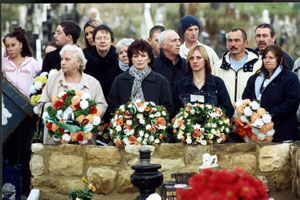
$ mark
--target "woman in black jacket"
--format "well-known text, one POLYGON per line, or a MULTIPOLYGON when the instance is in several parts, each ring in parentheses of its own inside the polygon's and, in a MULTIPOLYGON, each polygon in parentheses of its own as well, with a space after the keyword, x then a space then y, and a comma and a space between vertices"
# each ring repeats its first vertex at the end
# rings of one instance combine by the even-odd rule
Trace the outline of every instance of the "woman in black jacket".
POLYGON ((293 73, 287 69, 284 59, 283 53, 281 49, 278 45, 270 45, 263 51, 263 63, 261 68, 253 75, 249 79, 242 96, 243 99, 255 99, 261 101, 261 107, 265 108, 271 115, 274 125, 275 133, 273 137, 273 142, 280 142, 288 140, 298 140, 299 138, 297 131, 298 124, 297 120, 296 113, 300 100, 300 86, 298 77, 293 73))
POLYGON ((170 115, 172 114, 174 109, 171 93, 168 81, 165 77, 157 73, 152 71, 153 65, 154 56, 152 51, 152 47, 144 40, 137 39, 129 46, 128 50, 129 66, 131 66, 128 71, 121 74, 115 78, 107 99, 109 105, 108 110, 109 113, 113 113, 119 106, 128 102, 131 98, 140 99, 144 99, 147 101, 152 101, 156 104, 165 106, 170 115))

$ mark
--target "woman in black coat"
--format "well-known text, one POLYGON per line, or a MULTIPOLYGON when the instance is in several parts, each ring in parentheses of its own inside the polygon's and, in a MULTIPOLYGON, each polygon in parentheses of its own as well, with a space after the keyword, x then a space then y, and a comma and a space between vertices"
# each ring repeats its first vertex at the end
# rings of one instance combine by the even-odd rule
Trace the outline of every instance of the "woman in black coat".
POLYGON ((135 40, 128 48, 129 67, 131 66, 128 71, 121 74, 116 77, 114 81, 108 96, 107 100, 109 105, 108 110, 109 113, 113 113, 119 106, 128 102, 131 98, 140 99, 144 99, 147 101, 152 101, 156 104, 165 106, 170 115, 173 113, 174 109, 171 93, 168 80, 164 77, 157 73, 152 71, 154 56, 152 51, 152 47, 144 40, 135 40))
POLYGON ((297 130, 298 124, 296 114, 300 100, 300 86, 298 77, 293 73, 287 69, 284 59, 283 53, 281 49, 278 45, 270 45, 264 50, 262 67, 253 75, 249 79, 242 96, 243 99, 255 99, 261 101, 261 107, 265 108, 271 115, 274 125, 275 133, 273 137, 273 142, 280 142, 288 140, 298 140, 299 138, 297 130))
POLYGON ((204 47, 200 45, 197 45, 191 48, 187 56, 186 66, 188 74, 179 80, 174 87, 173 96, 176 111, 183 107, 188 103, 204 103, 211 104, 225 108, 227 117, 231 118, 234 112, 233 106, 230 100, 230 96, 222 79, 218 77, 211 74, 211 70, 209 58, 207 52, 204 47))

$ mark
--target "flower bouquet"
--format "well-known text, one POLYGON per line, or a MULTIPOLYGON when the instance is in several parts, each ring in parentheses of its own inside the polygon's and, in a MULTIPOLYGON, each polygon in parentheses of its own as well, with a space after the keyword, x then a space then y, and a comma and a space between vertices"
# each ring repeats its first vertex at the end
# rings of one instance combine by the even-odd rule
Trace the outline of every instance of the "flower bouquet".
POLYGON ((120 106, 115 112, 113 117, 111 119, 108 128, 108 133, 114 144, 118 147, 122 145, 136 144, 147 145, 160 144, 166 136, 166 130, 168 125, 169 115, 165 107, 158 105, 151 101, 149 102, 144 100, 138 99, 133 99, 125 104, 120 106))
MULTIPOLYGON (((72 190, 68 191, 68 196, 72 198, 74 200, 88 200, 92 198, 93 196, 93 191, 94 193, 96 189, 92 183, 91 182, 88 186, 88 190, 87 190, 84 188, 82 188, 78 190, 72 190)), ((86 184, 88 184, 88 180, 84 177, 83 176, 82 181, 86 184)))
POLYGON ((176 195, 178 200, 236 200, 240 199, 247 200, 263 200, 268 199, 267 187, 261 181, 256 179, 252 175, 245 173, 242 169, 237 168, 233 171, 228 171, 224 169, 221 170, 205 169, 200 173, 194 175, 190 178, 189 183, 190 189, 177 188, 176 195))
POLYGON ((63 144, 69 143, 74 144, 85 144, 92 139, 93 133, 96 133, 101 120, 100 117, 100 109, 101 108, 97 107, 95 100, 91 100, 90 94, 79 91, 69 90, 69 91, 60 93, 59 95, 54 97, 52 101, 53 105, 48 107, 44 113, 42 117, 45 122, 49 134, 54 140, 63 144))
POLYGON ((255 142, 267 141, 270 142, 273 140, 273 136, 275 132, 274 128, 274 123, 272 122, 272 118, 270 114, 263 108, 261 108, 257 101, 251 101, 248 99, 240 100, 234 103, 235 112, 233 116, 234 126, 234 132, 236 133, 246 142, 254 141, 255 142))
POLYGON ((172 125, 173 131, 176 136, 177 140, 187 144, 199 144, 203 145, 212 144, 218 144, 224 142, 231 129, 230 120, 226 118, 223 110, 219 108, 209 104, 192 104, 188 103, 184 108, 180 108, 179 113, 172 120, 172 125))
MULTIPOLYGON (((58 72, 57 69, 51 69, 49 73, 47 72, 43 72, 38 76, 35 77, 33 83, 33 84, 30 88, 30 101, 32 105, 36 105, 41 96, 42 90, 44 89, 47 79, 58 72)), ((38 110, 36 106, 34 106, 33 111, 34 109, 34 113, 38 115, 38 110)))

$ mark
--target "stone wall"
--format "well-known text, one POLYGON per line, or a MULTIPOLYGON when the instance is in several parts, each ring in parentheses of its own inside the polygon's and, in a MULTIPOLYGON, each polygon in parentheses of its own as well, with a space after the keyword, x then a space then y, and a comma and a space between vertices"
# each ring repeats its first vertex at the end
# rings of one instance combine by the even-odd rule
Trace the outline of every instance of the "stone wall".
MULTIPOLYGON (((114 147, 68 145, 50 146, 39 144, 33 144, 32 149, 33 153, 30 164, 32 175, 32 188, 40 189, 41 193, 41 200, 66 200, 68 190, 81 188, 84 186, 81 178, 84 176, 96 186, 96 191, 93 200, 112 200, 116 199, 120 200, 133 199, 138 195, 138 191, 130 182, 130 176, 134 172, 130 167, 139 163, 139 155, 137 146, 131 146, 121 149, 114 147)), ((152 151, 151 164, 159 164, 163 167, 159 170, 164 176, 164 182, 174 180, 170 177, 172 173, 187 172, 198 172, 198 168, 202 163, 202 157, 203 153, 217 154, 220 168, 233 169, 237 166, 260 179, 269 186, 271 192, 278 190, 287 190, 292 188, 296 195, 300 196, 300 191, 299 187, 300 183, 300 153, 299 144, 277 143, 263 143, 259 144, 245 143, 233 143, 205 146, 198 146, 184 145, 180 143, 174 144, 165 144, 152 146, 152 151)))

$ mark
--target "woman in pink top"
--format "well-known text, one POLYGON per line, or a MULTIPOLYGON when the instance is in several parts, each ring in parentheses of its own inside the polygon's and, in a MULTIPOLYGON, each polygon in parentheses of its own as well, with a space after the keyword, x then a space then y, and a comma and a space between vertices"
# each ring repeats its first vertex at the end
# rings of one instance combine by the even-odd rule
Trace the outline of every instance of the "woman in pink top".
POLYGON ((7 55, 7 57, 2 57, 2 73, 4 77, 24 95, 29 98, 30 91, 30 87, 33 83, 34 78, 36 74, 40 71, 42 66, 37 60, 33 58, 33 55, 28 43, 27 39, 25 35, 25 31, 20 27, 14 30, 16 31, 7 34, 4 36, 3 41, 7 55))
MULTIPOLYGON (((30 87, 33 83, 34 77, 41 69, 41 64, 33 58, 33 55, 25 35, 25 31, 20 27, 4 36, 3 41, 7 56, 2 58, 2 72, 3 76, 23 94, 29 98, 30 91, 30 87)), ((3 144, 2 149, 2 156, 3 160, 9 163, 22 165, 22 195, 28 196, 30 189, 30 174, 29 163, 31 155, 31 141, 33 137, 35 125, 35 120, 27 116, 3 144)))

